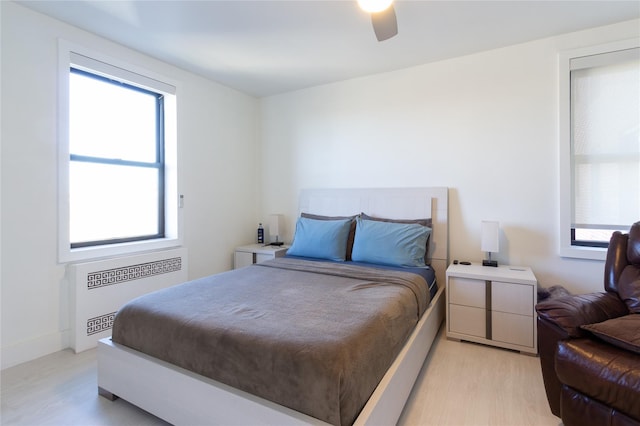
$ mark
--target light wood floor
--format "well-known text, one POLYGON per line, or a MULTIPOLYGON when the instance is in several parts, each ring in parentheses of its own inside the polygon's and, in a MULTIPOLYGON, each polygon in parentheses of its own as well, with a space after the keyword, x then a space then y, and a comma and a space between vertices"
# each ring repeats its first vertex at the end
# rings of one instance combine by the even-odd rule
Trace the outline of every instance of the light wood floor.
MULTIPOLYGON (((446 340, 442 328, 424 365, 398 424, 403 425, 455 425, 556 426, 562 423, 550 413, 545 397, 538 358, 509 351, 468 343, 446 340)), ((167 425, 163 421, 121 400, 110 402, 97 395, 96 372, 96 350, 91 350, 75 355, 69 349, 2 371, 0 424, 33 426, 46 425, 64 426, 89 425, 167 425)))

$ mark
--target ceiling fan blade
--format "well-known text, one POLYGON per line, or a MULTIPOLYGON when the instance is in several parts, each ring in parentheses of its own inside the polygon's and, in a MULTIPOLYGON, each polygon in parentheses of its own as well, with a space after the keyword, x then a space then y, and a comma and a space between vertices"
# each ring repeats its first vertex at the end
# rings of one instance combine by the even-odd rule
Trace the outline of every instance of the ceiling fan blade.
POLYGON ((383 11, 375 13, 371 13, 371 18, 375 34, 378 41, 384 41, 398 34, 396 14, 392 4, 390 7, 383 11))

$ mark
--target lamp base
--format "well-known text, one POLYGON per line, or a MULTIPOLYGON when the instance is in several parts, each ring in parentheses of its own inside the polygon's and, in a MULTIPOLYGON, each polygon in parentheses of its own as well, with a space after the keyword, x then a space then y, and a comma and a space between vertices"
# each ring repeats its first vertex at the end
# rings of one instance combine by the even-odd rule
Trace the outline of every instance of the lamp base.
POLYGON ((497 267, 498 265, 497 261, 493 260, 483 260, 482 265, 484 266, 497 267))
POLYGON ((268 245, 275 246, 281 246, 285 243, 281 242, 272 242, 268 245))

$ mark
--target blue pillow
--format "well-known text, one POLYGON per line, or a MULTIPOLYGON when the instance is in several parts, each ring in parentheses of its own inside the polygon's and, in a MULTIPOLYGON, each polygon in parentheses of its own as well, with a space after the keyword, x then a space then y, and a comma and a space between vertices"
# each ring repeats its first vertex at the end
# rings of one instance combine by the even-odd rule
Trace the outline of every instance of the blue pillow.
POLYGON ((337 261, 345 261, 347 241, 352 219, 336 220, 319 220, 302 217, 300 217, 297 222, 292 246, 287 250, 287 255, 326 259, 337 261))
POLYGON ((407 224, 366 220, 358 218, 352 255, 353 261, 400 266, 425 266, 426 242, 431 232, 431 228, 416 224, 407 224))

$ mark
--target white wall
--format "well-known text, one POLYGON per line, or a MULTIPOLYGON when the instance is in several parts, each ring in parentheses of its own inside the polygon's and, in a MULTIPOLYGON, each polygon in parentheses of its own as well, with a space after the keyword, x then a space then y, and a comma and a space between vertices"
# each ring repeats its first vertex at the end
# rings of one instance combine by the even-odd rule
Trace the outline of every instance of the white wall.
POLYGON ((480 252, 480 223, 483 219, 500 221, 502 236, 498 262, 531 266, 543 286, 562 284, 574 292, 600 291, 603 283, 603 262, 562 258, 558 256, 559 230, 558 54, 560 50, 640 36, 640 21, 629 22, 527 43, 444 61, 261 99, 262 156, 273 168, 262 176, 263 213, 279 212, 287 215, 290 239, 297 211, 295 201, 299 189, 311 187, 371 187, 450 186, 450 259, 478 260, 485 254, 480 252))
POLYGON ((185 196, 185 245, 189 251, 189 278, 195 278, 231 268, 233 247, 252 241, 254 228, 258 221, 257 123, 258 103, 256 99, 153 59, 10 2, 2 1, 1 6, 1 100, 2 104, 1 203, 2 207, 1 324, 2 368, 68 347, 69 293, 63 281, 65 267, 57 263, 57 176, 56 143, 57 39, 62 38, 159 73, 181 82, 178 104, 179 181, 180 190, 185 196))

